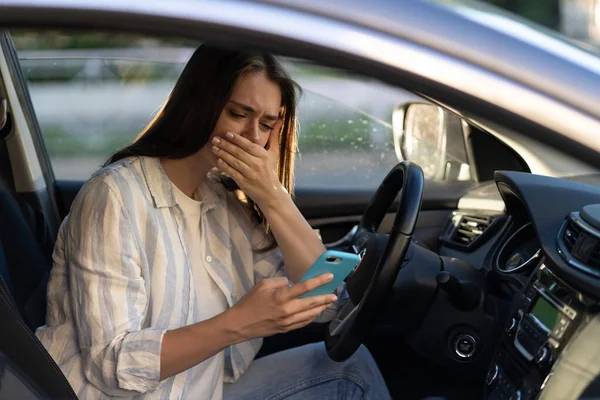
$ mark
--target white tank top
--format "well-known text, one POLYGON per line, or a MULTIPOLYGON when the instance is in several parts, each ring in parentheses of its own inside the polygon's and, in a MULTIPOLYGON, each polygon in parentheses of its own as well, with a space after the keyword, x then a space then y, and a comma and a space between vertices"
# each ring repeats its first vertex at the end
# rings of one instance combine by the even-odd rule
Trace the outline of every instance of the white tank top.
MULTIPOLYGON (((186 222, 185 233, 188 255, 192 270, 197 295, 199 314, 198 322, 209 319, 225 311, 228 306, 225 296, 207 272, 204 262, 204 250, 201 246, 202 224, 202 202, 190 198, 173 185, 176 200, 181 208, 186 222)), ((184 398, 196 399, 221 400, 222 396, 224 372, 224 350, 192 368, 191 381, 189 388, 184 394, 184 398)), ((195 198, 201 198, 196 191, 195 198)))

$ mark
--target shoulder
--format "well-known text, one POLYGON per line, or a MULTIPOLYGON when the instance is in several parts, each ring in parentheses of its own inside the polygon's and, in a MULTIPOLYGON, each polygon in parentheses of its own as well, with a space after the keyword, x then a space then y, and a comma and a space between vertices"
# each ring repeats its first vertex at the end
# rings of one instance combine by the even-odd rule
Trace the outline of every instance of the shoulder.
POLYGON ((115 191, 121 191, 127 186, 133 186, 142 183, 143 177, 142 164, 141 166, 142 157, 129 157, 108 165, 95 172, 92 176, 86 183, 92 186, 105 184, 115 191))
POLYGON ((100 205, 100 203, 115 202, 121 206, 135 200, 135 198, 143 194, 143 179, 139 157, 132 158, 127 158, 106 166, 94 173, 89 180, 84 183, 73 204, 73 207, 84 205, 100 205))

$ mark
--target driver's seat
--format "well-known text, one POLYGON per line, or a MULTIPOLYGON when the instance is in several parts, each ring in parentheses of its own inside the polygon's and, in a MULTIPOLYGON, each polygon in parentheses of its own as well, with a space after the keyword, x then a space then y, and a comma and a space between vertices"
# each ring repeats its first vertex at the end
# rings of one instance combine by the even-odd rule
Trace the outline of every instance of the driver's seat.
POLYGON ((50 267, 47 260, 51 257, 45 257, 20 209, 11 193, 0 184, 0 240, 3 250, 3 261, 0 265, 0 275, 4 282, 5 288, 13 299, 16 308, 26 324, 32 331, 44 324, 46 311, 46 293, 50 267))

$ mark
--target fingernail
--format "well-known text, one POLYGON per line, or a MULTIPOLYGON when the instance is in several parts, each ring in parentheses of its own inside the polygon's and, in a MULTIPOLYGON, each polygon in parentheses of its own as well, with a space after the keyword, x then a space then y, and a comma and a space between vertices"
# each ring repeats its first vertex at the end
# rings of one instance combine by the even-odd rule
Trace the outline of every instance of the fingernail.
POLYGON ((332 280, 334 277, 334 275, 330 273, 326 274, 326 279, 328 280, 332 280))
POLYGON ((215 146, 212 146, 213 153, 214 152, 218 152, 219 150, 219 148, 215 146))
POLYGON ((219 158, 217 161, 218 164, 223 164, 223 160, 219 158))
POLYGON ((213 143, 215 144, 219 144, 221 141, 218 137, 214 137, 212 140, 213 143))
POLYGON ((337 301, 338 297, 334 295, 334 296, 331 297, 331 301, 333 302, 337 301))
POLYGON ((227 138, 232 139, 234 138, 234 134, 230 132, 227 132, 226 135, 227 138))

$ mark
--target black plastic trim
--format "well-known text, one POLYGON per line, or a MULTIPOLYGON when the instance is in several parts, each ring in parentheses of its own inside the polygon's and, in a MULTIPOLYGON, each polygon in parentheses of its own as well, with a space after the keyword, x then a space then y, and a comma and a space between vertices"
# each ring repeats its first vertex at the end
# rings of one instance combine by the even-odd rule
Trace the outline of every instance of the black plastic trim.
POLYGON ((9 65, 10 78, 14 85, 17 92, 17 96, 20 102, 20 106, 25 116, 34 145, 38 159, 40 164, 50 200, 50 210, 52 213, 52 218, 46 214, 46 220, 52 223, 51 228, 57 228, 52 230, 57 230, 60 220, 55 198, 54 187, 55 178, 46 147, 41 134, 41 130, 35 112, 27 84, 22 72, 19 62, 18 56, 9 32, 7 29, 0 29, 0 45, 4 51, 6 61, 9 65))
POLYGON ((566 180, 518 172, 496 171, 495 176, 498 187, 510 213, 510 209, 519 203, 523 204, 529 218, 533 224, 545 258, 545 263, 555 274, 580 291, 595 298, 600 298, 600 280, 576 269, 568 264, 559 253, 557 243, 558 236, 566 216, 588 204, 595 204, 600 202, 600 188, 566 180))
POLYGON ((470 211, 457 211, 452 213, 449 218, 447 227, 443 235, 439 236, 439 241, 444 245, 462 251, 471 252, 477 249, 497 232, 497 230, 505 225, 507 219, 506 215, 500 212, 470 211), (453 219, 458 217, 462 219, 464 215, 469 216, 478 216, 493 217, 494 219, 481 235, 468 244, 462 244, 452 240, 457 228, 453 226, 453 219))

